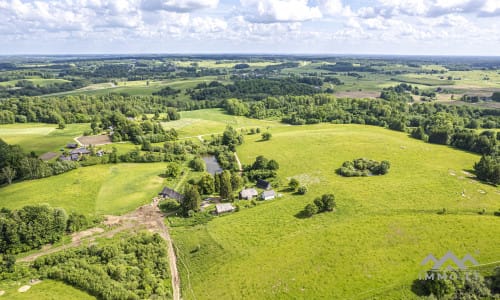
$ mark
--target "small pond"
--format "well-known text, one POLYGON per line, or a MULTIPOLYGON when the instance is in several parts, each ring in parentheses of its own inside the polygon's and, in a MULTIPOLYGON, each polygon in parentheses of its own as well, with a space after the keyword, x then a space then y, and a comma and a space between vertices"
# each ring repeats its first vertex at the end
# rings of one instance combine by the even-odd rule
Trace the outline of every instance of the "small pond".
POLYGON ((213 175, 217 174, 222 172, 223 170, 219 164, 215 156, 211 155, 207 155, 202 157, 205 162, 206 166, 207 172, 213 175))

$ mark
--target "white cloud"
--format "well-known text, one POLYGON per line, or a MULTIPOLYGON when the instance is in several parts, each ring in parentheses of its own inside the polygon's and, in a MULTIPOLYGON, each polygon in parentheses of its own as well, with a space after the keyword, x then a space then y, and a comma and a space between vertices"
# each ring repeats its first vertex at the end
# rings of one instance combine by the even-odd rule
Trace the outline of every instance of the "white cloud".
POLYGON ((209 8, 215 8, 218 6, 219 0, 143 0, 141 6, 143 9, 152 11, 159 10, 163 10, 177 12, 191 12, 197 10, 209 8))
POLYGON ((240 0, 244 13, 246 19, 251 22, 260 23, 291 22, 301 22, 321 18, 322 16, 319 7, 310 7, 307 0, 240 0))

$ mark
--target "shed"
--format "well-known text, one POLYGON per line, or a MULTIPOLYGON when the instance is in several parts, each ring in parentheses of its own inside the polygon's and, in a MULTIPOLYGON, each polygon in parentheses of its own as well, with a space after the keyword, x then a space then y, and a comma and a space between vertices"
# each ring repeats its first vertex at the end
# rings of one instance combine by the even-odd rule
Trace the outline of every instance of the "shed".
POLYGON ((78 144, 74 143, 70 143, 66 145, 66 148, 73 149, 77 148, 78 146, 78 144))
POLYGON ((220 204, 216 204, 216 208, 215 211, 217 215, 219 215, 223 213, 227 213, 232 212, 236 209, 235 208, 231 203, 218 203, 220 204))
POLYGON ((257 182, 256 186, 259 188, 267 190, 270 190, 272 186, 271 185, 269 182, 264 180, 258 179, 257 182))
POLYGON ((167 187, 164 187, 162 191, 158 195, 164 198, 171 198, 177 200, 178 202, 182 202, 184 195, 183 195, 179 193, 174 190, 167 187))
POLYGON ((276 196, 276 192, 274 190, 270 190, 268 191, 264 191, 261 196, 262 199, 265 200, 271 200, 275 198, 276 196))
POLYGON ((249 189, 243 189, 240 193, 240 199, 243 199, 250 200, 254 197, 258 196, 258 193, 256 189, 252 188, 247 188, 249 189))

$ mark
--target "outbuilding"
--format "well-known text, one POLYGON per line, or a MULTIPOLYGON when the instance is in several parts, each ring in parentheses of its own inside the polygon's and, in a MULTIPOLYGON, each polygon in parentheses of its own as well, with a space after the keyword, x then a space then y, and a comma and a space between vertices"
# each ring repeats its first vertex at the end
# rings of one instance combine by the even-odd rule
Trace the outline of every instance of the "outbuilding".
POLYGON ((270 190, 268 191, 264 191, 261 196, 262 199, 265 200, 271 200, 275 198, 276 196, 276 192, 274 190, 270 190))
POLYGON ((258 193, 256 189, 252 188, 246 188, 248 189, 243 189, 240 193, 240 199, 250 200, 254 197, 258 196, 258 193))
POLYGON ((225 213, 233 212, 235 209, 235 207, 230 203, 218 203, 220 204, 216 204, 215 211, 216 214, 219 215, 225 213))

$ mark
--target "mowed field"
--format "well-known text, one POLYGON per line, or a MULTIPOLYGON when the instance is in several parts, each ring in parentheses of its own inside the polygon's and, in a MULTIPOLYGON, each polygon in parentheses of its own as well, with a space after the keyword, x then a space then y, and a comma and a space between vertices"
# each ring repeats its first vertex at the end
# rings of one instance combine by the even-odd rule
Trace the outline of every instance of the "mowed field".
POLYGON ((181 112, 181 119, 179 120, 168 122, 164 122, 163 125, 166 128, 175 128, 181 138, 184 138, 222 133, 228 125, 236 129, 248 128, 247 129, 260 127, 262 131, 267 128, 282 127, 286 125, 275 121, 250 119, 245 117, 228 115, 221 109, 203 109, 205 110, 187 111, 181 112))
POLYGON ((64 148, 67 143, 74 143, 74 138, 82 135, 84 131, 90 129, 89 124, 67 124, 65 129, 57 129, 57 124, 25 123, 27 124, 17 123, 15 124, 0 125, 0 138, 10 144, 17 144, 21 146, 25 152, 33 151, 38 155, 51 151, 54 152, 58 152, 60 148, 64 148))
POLYGON ((229 215, 217 218, 207 224, 189 228, 176 227, 171 230, 178 253, 184 299, 410 299, 418 297, 411 291, 411 284, 422 271, 429 269, 432 265, 420 266, 421 261, 430 253, 440 257, 450 250, 460 257, 470 253, 481 265, 500 261, 500 233, 499 218, 492 215, 500 206, 500 189, 477 182, 468 173, 479 156, 447 147, 429 144, 409 138, 406 134, 376 127, 353 125, 324 125, 276 127, 270 129, 273 136, 269 142, 259 142, 260 136, 246 136, 244 145, 238 148, 238 154, 243 163, 250 164, 259 154, 277 160, 280 164, 279 176, 284 184, 293 176, 310 189, 307 195, 297 196, 284 192, 284 197, 229 215), (362 178, 344 178, 335 174, 335 170, 345 161, 361 157, 391 161, 391 169, 388 175, 362 178), (336 194, 337 212, 316 215, 309 219, 297 218, 297 214, 316 197, 325 193, 336 194), (436 213, 444 208, 448 211, 444 216, 436 213), (487 214, 478 214, 484 208, 487 214))
POLYGON ((5 294, 1 298, 13 300, 47 300, 68 299, 91 300, 96 299, 96 298, 80 290, 60 282, 51 280, 45 280, 33 286, 27 291, 22 293, 17 291, 20 287, 17 282, 10 284, 3 283, 3 285, 0 285, 0 290, 4 290, 5 294))
POLYGON ((47 178, 17 183, 0 188, 0 207, 15 208, 41 203, 47 203, 54 207, 63 207, 69 212, 73 211, 86 214, 121 214, 131 211, 144 204, 149 203, 154 196, 161 190, 164 179, 160 176, 164 171, 166 164, 162 163, 154 163, 150 164, 133 164, 101 165, 80 168, 63 174, 47 178))

